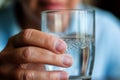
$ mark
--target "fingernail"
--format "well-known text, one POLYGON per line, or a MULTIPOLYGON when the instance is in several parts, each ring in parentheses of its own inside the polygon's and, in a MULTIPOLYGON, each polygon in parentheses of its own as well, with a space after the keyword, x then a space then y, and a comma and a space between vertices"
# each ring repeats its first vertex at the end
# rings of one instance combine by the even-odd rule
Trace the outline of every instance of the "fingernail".
POLYGON ((72 65, 73 61, 72 56, 68 54, 64 54, 63 59, 63 63, 66 67, 70 67, 72 65))
POLYGON ((69 77, 67 73, 65 72, 61 72, 60 75, 60 80, 68 80, 69 77))
POLYGON ((66 46, 65 42, 61 41, 63 40, 58 40, 57 44, 56 45, 56 50, 60 52, 64 52, 66 50, 66 46))

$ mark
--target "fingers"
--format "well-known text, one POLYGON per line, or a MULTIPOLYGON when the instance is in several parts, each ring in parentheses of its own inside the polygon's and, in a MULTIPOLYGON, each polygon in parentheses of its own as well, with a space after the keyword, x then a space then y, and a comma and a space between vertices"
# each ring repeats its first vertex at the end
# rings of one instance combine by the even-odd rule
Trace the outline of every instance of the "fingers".
POLYGON ((22 46, 31 45, 40 47, 48 49, 55 52, 64 52, 66 50, 66 46, 65 42, 60 39, 57 38, 42 32, 41 32, 37 30, 31 29, 27 29, 23 31, 14 37, 13 40, 12 39, 14 45, 17 46, 22 46))
POLYGON ((45 64, 39 64, 30 63, 26 64, 21 64, 16 67, 19 68, 23 68, 21 69, 31 70, 42 71, 46 71, 46 69, 45 64))
POLYGON ((15 80, 68 80, 68 74, 66 72, 62 71, 55 71, 47 72, 43 71, 39 72, 41 71, 37 72, 39 71, 27 70, 17 70, 17 73, 16 71, 11 75, 14 76, 10 79, 15 80), (16 77, 15 78, 15 76, 16 76, 16 77))
POLYGON ((48 50, 36 47, 30 46, 32 47, 25 47, 19 48, 10 53, 11 54, 5 55, 7 56, 6 60, 7 58, 8 62, 19 63, 17 64, 30 63, 35 63, 39 64, 37 63, 43 64, 47 64, 59 66, 64 67, 68 67, 72 65, 73 61, 71 56, 67 54, 58 54, 60 55, 53 53, 55 52, 52 52, 48 50), (8 57, 9 55, 9 59, 8 57))

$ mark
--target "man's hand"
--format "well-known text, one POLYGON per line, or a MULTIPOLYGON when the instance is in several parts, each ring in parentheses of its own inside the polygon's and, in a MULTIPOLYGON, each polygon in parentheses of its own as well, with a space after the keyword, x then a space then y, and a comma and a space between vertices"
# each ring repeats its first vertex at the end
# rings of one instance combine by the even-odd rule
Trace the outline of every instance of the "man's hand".
POLYGON ((62 71, 46 71, 45 68, 45 64, 48 64, 63 67, 70 67, 72 64, 72 59, 70 55, 66 54, 64 54, 65 50, 66 50, 66 46, 65 42, 60 39, 42 32, 32 29, 27 29, 10 38, 6 47, 1 53, 0 56, 0 79, 5 80, 66 80, 68 79, 68 75, 66 72, 62 71))

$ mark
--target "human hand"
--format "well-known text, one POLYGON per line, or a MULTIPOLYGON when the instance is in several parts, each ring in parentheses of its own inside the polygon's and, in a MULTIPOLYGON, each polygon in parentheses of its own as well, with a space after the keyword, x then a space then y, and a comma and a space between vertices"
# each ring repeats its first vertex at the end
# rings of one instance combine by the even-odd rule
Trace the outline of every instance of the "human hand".
POLYGON ((47 64, 64 67, 70 67, 72 64, 72 59, 70 55, 66 54, 64 54, 65 50, 66 50, 66 46, 65 42, 60 39, 57 38, 42 32, 32 29, 27 29, 10 38, 6 47, 2 52, 1 50, 0 57, 0 79, 5 80, 66 80, 68 79, 68 75, 66 72, 62 71, 46 71, 45 68, 45 64, 47 64))

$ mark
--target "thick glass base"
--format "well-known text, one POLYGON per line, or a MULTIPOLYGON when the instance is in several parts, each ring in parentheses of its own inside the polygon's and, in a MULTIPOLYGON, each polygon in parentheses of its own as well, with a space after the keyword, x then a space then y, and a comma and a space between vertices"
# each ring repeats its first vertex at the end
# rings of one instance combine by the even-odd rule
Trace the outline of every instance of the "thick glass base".
POLYGON ((78 76, 80 77, 76 76, 70 76, 69 80, 91 80, 91 76, 78 76))

